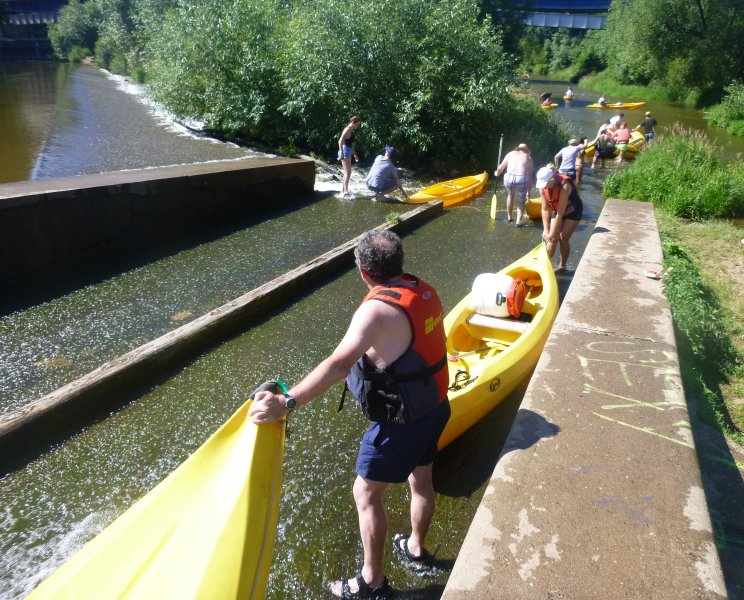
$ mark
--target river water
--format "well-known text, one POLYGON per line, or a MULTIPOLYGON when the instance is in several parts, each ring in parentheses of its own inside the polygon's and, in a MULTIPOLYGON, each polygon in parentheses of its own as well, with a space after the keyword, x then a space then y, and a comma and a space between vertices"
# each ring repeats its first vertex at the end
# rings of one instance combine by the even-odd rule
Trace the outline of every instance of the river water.
MULTIPOLYGON (((255 327, 218 346, 104 420, 96 422, 0 481, 0 598, 21 598, 77 549, 168 474, 224 422, 258 383, 277 376, 292 384, 332 350, 365 290, 355 271, 347 271, 255 327)), ((0 412, 22 405, 132 348, 190 320, 383 221, 386 213, 406 211, 405 204, 374 203, 360 197, 350 202, 337 198, 339 183, 320 171, 315 194, 301 202, 298 210, 273 214, 213 234, 176 251, 35 304, 18 297, 1 316, 0 412)), ((5 139, 2 154, 19 158, 5 181, 173 163, 243 157, 250 151, 185 135, 135 95, 121 92, 124 84, 92 68, 33 64, 6 66, 0 98, 11 98, 12 114, 29 115, 12 135, 28 143, 14 151, 5 139), (8 93, 8 72, 34 100, 8 93)), ((365 423, 353 408, 335 413, 341 386, 337 386, 293 417, 287 444, 280 519, 269 591, 270 598, 324 598, 327 581, 353 574, 360 565, 361 551, 351 489, 356 448, 365 423)), ((447 310, 465 294, 478 272, 498 270, 540 242, 540 226, 518 228, 506 223, 502 190, 496 222, 489 220, 490 192, 463 207, 453 209, 405 237, 406 267, 436 285, 447 310)), ((521 395, 517 392, 488 418, 446 449, 434 465, 439 506, 427 545, 442 561, 454 560, 481 497, 521 395)), ((573 253, 568 265, 576 267, 602 206, 601 182, 607 171, 586 176, 581 188, 586 214, 572 241, 573 253)), ((446 570, 430 581, 413 577, 392 561, 387 575, 412 598, 438 598, 447 578, 446 570)), ((407 531, 407 494, 401 485, 389 491, 390 532, 407 531)), ((578 129, 595 132, 603 115, 575 107, 554 109, 555 118, 566 118, 578 129)), ((362 196, 364 172, 356 169, 351 188, 362 196)), ((420 183, 408 177, 405 182, 413 189, 420 183)), ((560 278, 564 291, 570 276, 560 278)))

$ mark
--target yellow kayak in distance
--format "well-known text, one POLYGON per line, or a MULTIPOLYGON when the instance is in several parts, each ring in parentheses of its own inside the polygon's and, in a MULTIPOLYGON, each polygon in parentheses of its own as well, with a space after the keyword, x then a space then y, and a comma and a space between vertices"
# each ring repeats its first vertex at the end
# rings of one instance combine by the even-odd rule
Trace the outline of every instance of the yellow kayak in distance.
POLYGON ((30 600, 56 599, 100 600, 104 598, 130 598, 160 600, 168 598, 188 599, 264 599, 277 526, 286 421, 256 426, 248 420, 249 399, 228 421, 174 471, 73 556, 28 596, 30 600))
POLYGON ((559 105, 558 104, 558 103, 552 103, 548 105, 541 104, 540 106, 544 109, 549 110, 551 110, 559 105))
POLYGON ((646 102, 618 102, 616 103, 610 103, 602 105, 595 103, 587 105, 586 108, 607 109, 621 109, 634 110, 645 106, 646 102))
POLYGON ((451 416, 439 440, 439 448, 443 448, 479 421, 517 387, 535 367, 549 335, 558 310, 559 292, 554 272, 544 244, 541 244, 497 273, 520 279, 528 285, 520 319, 489 316, 474 312, 470 292, 446 316, 444 322, 446 332, 450 386, 449 394, 451 416))
POLYGON ((488 180, 488 173, 484 171, 483 173, 440 182, 427 187, 408 197, 405 202, 413 204, 426 203, 435 200, 443 200, 445 208, 466 202, 479 195, 484 191, 488 180))

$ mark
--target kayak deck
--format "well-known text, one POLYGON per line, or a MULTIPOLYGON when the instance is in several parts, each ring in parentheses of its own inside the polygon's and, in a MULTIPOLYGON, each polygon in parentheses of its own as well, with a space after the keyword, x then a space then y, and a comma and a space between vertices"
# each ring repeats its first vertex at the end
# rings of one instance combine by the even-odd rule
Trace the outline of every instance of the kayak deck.
POLYGON ((527 282, 528 290, 520 319, 503 318, 475 313, 470 306, 470 293, 445 317, 450 385, 449 393, 451 417, 439 441, 439 448, 446 446, 481 419, 515 389, 536 364, 550 331, 558 309, 558 290, 551 262, 542 243, 529 253, 499 272, 527 282))

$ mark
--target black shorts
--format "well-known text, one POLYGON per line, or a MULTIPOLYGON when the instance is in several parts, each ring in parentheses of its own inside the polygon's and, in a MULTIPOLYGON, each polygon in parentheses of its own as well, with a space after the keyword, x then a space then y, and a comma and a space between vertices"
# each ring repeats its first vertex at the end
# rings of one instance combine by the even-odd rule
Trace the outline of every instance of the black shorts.
POLYGON ((564 219, 570 220, 581 221, 583 214, 583 202, 579 201, 577 202, 571 202, 574 209, 571 213, 567 214, 564 213, 564 219))
POLYGON ((374 481, 392 483, 403 483, 415 468, 431 464, 437 453, 438 440, 450 416, 449 401, 445 400, 442 404, 425 417, 412 424, 405 425, 388 422, 373 422, 362 439, 357 460, 356 471, 360 476, 374 481))

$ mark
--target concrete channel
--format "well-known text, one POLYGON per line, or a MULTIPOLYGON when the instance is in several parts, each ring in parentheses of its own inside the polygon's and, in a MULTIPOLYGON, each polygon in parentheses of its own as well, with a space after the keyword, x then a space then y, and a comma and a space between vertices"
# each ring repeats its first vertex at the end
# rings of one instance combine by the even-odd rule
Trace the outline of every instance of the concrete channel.
POLYGON ((515 599, 659 598, 680 599, 728 597, 691 429, 691 417, 682 386, 671 314, 659 280, 645 276, 646 271, 662 272, 662 253, 652 204, 607 200, 565 299, 442 597, 446 600, 494 598, 515 599))
MULTIPOLYGON (((133 392, 169 374, 210 346, 235 335, 243 328, 265 317, 310 290, 332 275, 353 264, 353 252, 359 237, 350 240, 190 322, 102 365, 93 371, 18 409, 0 415, 0 471, 23 461, 24 453, 58 439, 73 427, 110 412, 127 399, 133 392)), ((398 222, 381 224, 378 228, 404 232, 443 212, 443 202, 431 202, 400 215, 398 222)))
POLYGON ((63 268, 72 269, 91 260, 115 256, 144 247, 152 247, 207 228, 289 204, 299 196, 312 193, 315 179, 315 162, 307 159, 253 159, 248 159, 140 169, 15 183, 0 184, 0 283, 46 271, 63 268))

